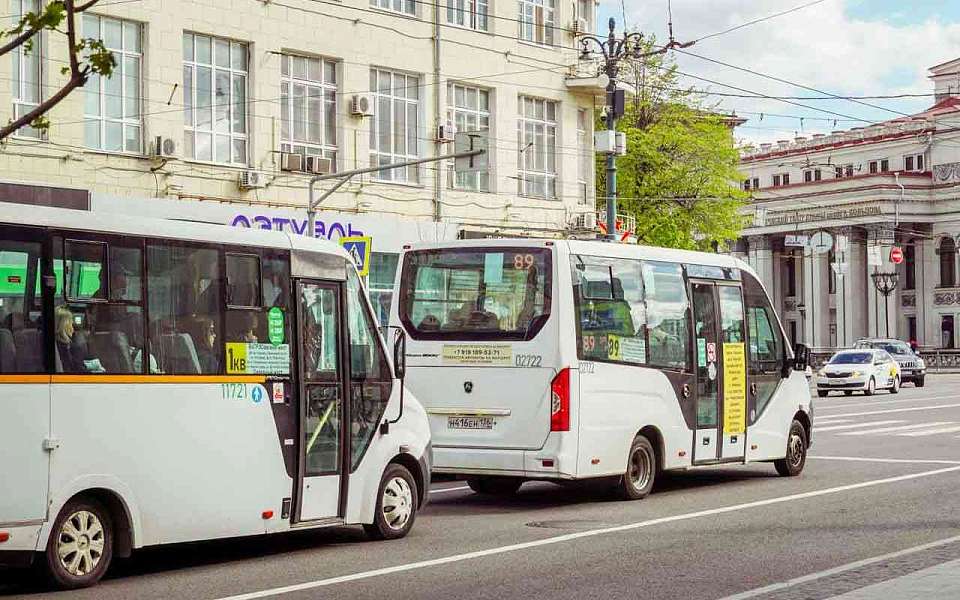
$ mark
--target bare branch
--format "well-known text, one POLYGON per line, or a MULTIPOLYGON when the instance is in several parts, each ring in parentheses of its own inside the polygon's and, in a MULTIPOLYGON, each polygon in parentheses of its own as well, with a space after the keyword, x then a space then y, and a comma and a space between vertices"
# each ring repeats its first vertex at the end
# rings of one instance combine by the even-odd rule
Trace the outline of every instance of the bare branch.
POLYGON ((79 13, 83 12, 87 10, 99 2, 99 0, 90 0, 90 1, 78 6, 74 7, 74 12, 79 13))
POLYGON ((21 32, 17 37, 0 47, 0 57, 21 46, 39 32, 39 29, 33 28, 28 30, 21 32))

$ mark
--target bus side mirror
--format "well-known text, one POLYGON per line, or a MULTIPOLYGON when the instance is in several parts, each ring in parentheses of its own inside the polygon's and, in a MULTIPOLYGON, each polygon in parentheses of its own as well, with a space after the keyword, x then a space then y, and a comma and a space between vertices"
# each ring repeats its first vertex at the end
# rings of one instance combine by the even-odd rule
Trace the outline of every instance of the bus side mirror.
POLYGON ((809 349, 805 344, 797 343, 794 347, 794 362, 793 369, 797 371, 805 371, 809 365, 809 349))
POLYGON ((403 381, 405 377, 406 367, 406 334, 402 329, 398 328, 396 332, 393 353, 394 374, 397 379, 403 381))

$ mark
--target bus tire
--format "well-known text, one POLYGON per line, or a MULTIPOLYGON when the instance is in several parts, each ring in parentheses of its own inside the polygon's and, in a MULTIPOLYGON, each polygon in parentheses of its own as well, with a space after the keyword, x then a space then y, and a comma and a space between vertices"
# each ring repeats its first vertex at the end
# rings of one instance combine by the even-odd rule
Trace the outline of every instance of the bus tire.
POLYGON ((72 499, 63 507, 54 523, 46 548, 42 565, 47 580, 58 589, 77 589, 94 585, 103 577, 110 565, 113 555, 114 532, 112 514, 100 503, 90 498, 78 497, 72 499))
POLYGON ((483 495, 504 496, 511 496, 515 495, 523 484, 523 480, 519 478, 509 477, 477 477, 477 478, 467 478, 467 484, 475 493, 483 495))
POLYGON ((804 467, 807 453, 807 434, 802 424, 797 420, 793 420, 788 436, 785 458, 773 461, 779 475, 786 477, 791 477, 799 475, 802 471, 804 467))
POLYGON ((414 523, 418 507, 417 503, 418 493, 416 482, 407 468, 397 463, 390 463, 385 470, 379 486, 375 512, 374 523, 362 525, 369 538, 376 540, 388 540, 402 538, 408 534, 414 523))
POLYGON ((657 475, 657 455, 651 442, 644 435, 638 435, 634 439, 627 457, 626 471, 619 481, 618 492, 621 497, 626 500, 637 500, 645 498, 652 490, 657 475))

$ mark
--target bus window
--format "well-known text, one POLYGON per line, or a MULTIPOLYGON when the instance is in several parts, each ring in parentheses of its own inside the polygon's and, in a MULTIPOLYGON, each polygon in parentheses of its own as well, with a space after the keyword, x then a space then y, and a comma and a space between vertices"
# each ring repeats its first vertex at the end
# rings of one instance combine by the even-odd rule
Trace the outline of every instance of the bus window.
POLYGON ((688 324, 689 305, 681 266, 677 264, 652 262, 643 262, 643 282, 645 290, 647 324, 649 335, 648 364, 669 368, 690 370, 690 356, 688 324))
MULTIPOLYGON (((68 373, 106 373, 129 374, 144 372, 144 352, 145 342, 142 305, 142 250, 137 244, 74 240, 63 240, 62 244, 55 240, 56 263, 62 261, 65 285, 65 297, 58 297, 54 315, 57 371, 68 373)), ((159 373, 160 369, 154 354, 148 354, 150 373, 159 373)))
POLYGON ((746 307, 749 342, 748 347, 748 370, 751 382, 757 385, 755 415, 759 415, 771 399, 782 377, 785 353, 783 336, 775 314, 762 287, 751 274, 743 273, 744 302, 746 307))
POLYGON ((353 270, 348 270, 347 291, 347 315, 350 352, 351 416, 351 471, 357 468, 378 426, 391 394, 392 384, 392 372, 379 344, 377 330, 365 304, 365 297, 359 278, 353 270))
POLYGON ((440 251, 417 251, 406 254, 401 284, 400 318, 414 339, 453 339, 463 341, 492 340, 528 340, 533 338, 543 326, 550 314, 551 267, 550 250, 537 248, 447 249, 440 251))
POLYGON ((222 370, 222 324, 220 314, 220 282, 218 254, 216 249, 183 246, 150 244, 147 249, 149 314, 152 352, 156 354, 163 372, 173 374, 219 374, 222 370))
POLYGON ((35 242, 3 241, 0 245, 0 373, 41 373, 45 371, 42 350, 43 346, 39 308, 41 295, 37 292, 32 302, 30 296, 30 287, 26 284, 31 278, 38 282, 34 289, 39 290, 38 269, 41 245, 35 242))
POLYGON ((640 261, 574 255, 571 259, 577 317, 579 357, 586 360, 599 360, 637 364, 646 364, 646 307, 644 301, 641 267, 640 261))

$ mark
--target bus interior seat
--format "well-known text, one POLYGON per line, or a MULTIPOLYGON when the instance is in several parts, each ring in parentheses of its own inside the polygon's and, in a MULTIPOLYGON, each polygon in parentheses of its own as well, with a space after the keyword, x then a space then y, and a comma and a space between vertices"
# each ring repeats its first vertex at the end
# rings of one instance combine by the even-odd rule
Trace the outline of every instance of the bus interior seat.
POLYGON ((422 331, 438 331, 441 325, 440 321, 437 316, 431 314, 427 314, 421 321, 418 326, 418 329, 422 331))
POLYGON ((17 371, 16 357, 17 356, 13 333, 7 329, 0 329, 0 372, 5 373, 13 373, 17 371))
POLYGON ((97 332, 92 334, 89 339, 89 348, 93 356, 100 360, 101 364, 108 373, 117 373, 126 374, 134 372, 131 350, 126 334, 118 331, 109 331, 107 332, 97 332))
POLYGON ((162 368, 164 372, 182 374, 201 374, 200 362, 192 336, 186 333, 173 333, 160 336, 162 368))
POLYGON ((20 329, 14 333, 14 342, 16 350, 16 359, 17 371, 23 373, 40 373, 44 371, 43 365, 42 348, 43 346, 41 333, 39 329, 20 329))

